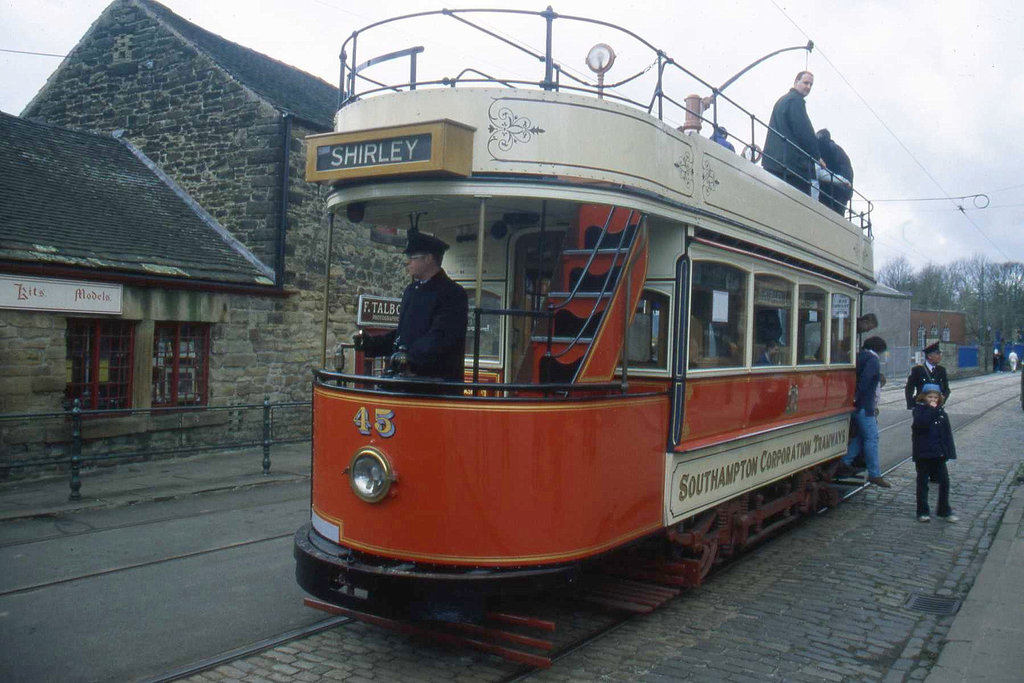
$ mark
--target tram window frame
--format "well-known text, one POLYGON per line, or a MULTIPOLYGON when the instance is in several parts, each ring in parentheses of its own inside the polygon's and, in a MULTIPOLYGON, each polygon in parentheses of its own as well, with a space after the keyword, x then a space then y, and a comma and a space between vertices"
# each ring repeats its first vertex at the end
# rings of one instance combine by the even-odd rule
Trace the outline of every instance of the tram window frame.
MULTIPOLYGON (((482 326, 485 331, 490 325, 497 331, 486 335, 492 342, 486 342, 484 332, 481 333, 481 346, 485 349, 489 346, 496 351, 479 356, 481 364, 499 366, 502 361, 504 317, 497 314, 482 314, 481 319, 482 326)), ((468 297, 469 318, 467 324, 466 349, 465 358, 468 363, 472 363, 474 355, 474 315, 476 291, 475 286, 463 285, 468 297)), ((498 309, 503 308, 502 295, 484 286, 482 290, 483 308, 498 309)))
POLYGON ((801 284, 799 288, 796 345, 798 365, 806 365, 825 364, 826 341, 829 327, 829 322, 827 318, 829 296, 829 291, 819 286, 811 284, 801 284), (809 328, 817 324, 817 354, 805 354, 809 344, 814 344, 814 339, 808 339, 809 328), (809 302, 812 298, 817 299, 819 307, 805 306, 805 302, 809 302))
POLYGON ((668 333, 670 322, 669 316, 671 303, 670 295, 661 291, 645 288, 642 293, 632 322, 629 329, 629 348, 627 354, 630 369, 668 369, 668 333))
POLYGON ((752 307, 754 336, 752 341, 754 356, 752 360, 752 367, 768 367, 789 366, 793 364, 793 338, 792 333, 795 283, 777 273, 754 273, 754 281, 752 307), (770 346, 771 342, 775 342, 775 350, 770 346))
POLYGON ((745 367, 746 360, 750 271, 730 263, 708 259, 694 262, 691 270, 689 315, 687 324, 688 354, 688 368, 692 370, 711 369, 739 369, 745 367), (717 351, 720 345, 726 349, 726 355, 722 355, 717 351), (713 274, 702 278, 705 270, 711 270, 713 274), (738 282, 729 282, 730 277, 738 278, 738 282), (717 277, 713 275, 714 270, 720 271, 717 277))
POLYGON ((849 294, 832 291, 828 299, 829 313, 829 363, 847 365, 853 363, 855 351, 854 322, 857 314, 855 298, 849 294), (848 301, 847 305, 837 308, 841 311, 845 311, 846 315, 837 315, 836 297, 845 297, 848 301), (848 341, 846 352, 842 349, 842 341, 848 341), (837 330, 844 330, 846 334, 845 339, 840 331, 837 337, 837 330))

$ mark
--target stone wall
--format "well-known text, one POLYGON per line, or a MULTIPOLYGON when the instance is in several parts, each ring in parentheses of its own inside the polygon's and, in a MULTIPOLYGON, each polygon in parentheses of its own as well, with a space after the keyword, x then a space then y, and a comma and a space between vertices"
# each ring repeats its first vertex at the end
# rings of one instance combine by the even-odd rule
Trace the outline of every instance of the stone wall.
MULTIPOLYGON (((255 402, 270 394, 272 400, 308 400, 312 370, 320 361, 326 219, 321 188, 304 181, 306 135, 325 132, 299 119, 286 120, 283 114, 130 0, 119 0, 108 7, 22 116, 64 126, 107 134, 118 128, 265 264, 276 268, 281 230, 282 171, 285 135, 290 132, 283 296, 229 296, 224 317, 212 329, 210 385, 212 405, 255 402)), ((401 291, 404 277, 397 250, 370 241, 369 229, 338 219, 335 228, 331 291, 329 349, 354 330, 356 296, 362 292, 394 295, 401 291)))

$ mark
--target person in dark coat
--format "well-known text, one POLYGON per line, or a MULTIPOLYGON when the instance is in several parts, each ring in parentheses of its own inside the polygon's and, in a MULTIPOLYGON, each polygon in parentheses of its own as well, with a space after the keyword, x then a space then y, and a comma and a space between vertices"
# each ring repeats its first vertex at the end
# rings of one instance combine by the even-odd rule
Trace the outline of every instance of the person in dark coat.
POLYGON ((925 362, 912 368, 905 387, 905 394, 907 409, 913 409, 917 403, 917 399, 926 383, 939 384, 944 404, 948 399, 951 392, 948 382, 946 369, 940 365, 942 355, 940 344, 936 342, 922 349, 925 356, 925 362))
POLYGON ((441 266, 444 252, 449 248, 446 243, 432 235, 415 230, 410 230, 406 250, 407 270, 413 281, 404 290, 397 329, 381 336, 363 336, 360 330, 354 337, 356 348, 370 357, 390 355, 389 368, 392 373, 462 382, 464 377, 464 362, 468 315, 468 298, 464 289, 449 278, 441 266))
POLYGON ((949 419, 942 406, 943 400, 940 386, 932 383, 925 383, 913 409, 912 438, 912 455, 917 474, 916 511, 918 522, 929 522, 928 487, 929 480, 937 482, 939 486, 937 516, 949 522, 955 522, 959 519, 952 511, 949 501, 949 481, 947 461, 956 459, 957 455, 949 419))
POLYGON ((820 177, 821 183, 819 197, 820 202, 839 214, 844 216, 848 202, 852 196, 853 169, 850 159, 843 148, 832 140, 830 132, 826 129, 821 129, 816 134, 821 158, 825 163, 826 169, 820 177))
POLYGON ((814 76, 806 70, 797 74, 793 87, 777 101, 771 114, 762 163, 764 169, 805 193, 810 194, 812 180, 816 177, 815 161, 828 168, 822 160, 815 132, 807 114, 805 100, 813 85, 814 76))
POLYGON ((847 476, 855 471, 852 466, 855 457, 863 451, 869 482, 883 488, 892 487, 881 475, 878 447, 879 438, 876 411, 879 389, 882 375, 880 357, 887 349, 887 343, 880 337, 874 336, 865 340, 856 360, 856 383, 853 419, 857 433, 850 438, 846 455, 841 460, 837 476, 847 476))

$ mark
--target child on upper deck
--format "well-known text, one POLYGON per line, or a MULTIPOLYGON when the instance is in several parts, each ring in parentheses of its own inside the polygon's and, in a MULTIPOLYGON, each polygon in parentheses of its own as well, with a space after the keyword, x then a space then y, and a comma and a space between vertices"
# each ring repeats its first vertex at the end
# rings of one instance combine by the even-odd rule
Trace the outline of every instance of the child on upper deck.
POLYGON ((917 477, 916 503, 918 522, 930 522, 928 499, 928 480, 936 481, 939 486, 937 516, 949 522, 959 521, 949 505, 949 478, 946 462, 957 458, 956 451, 949 419, 942 406, 943 395, 939 384, 928 383, 923 386, 913 410, 912 437, 912 451, 917 477))

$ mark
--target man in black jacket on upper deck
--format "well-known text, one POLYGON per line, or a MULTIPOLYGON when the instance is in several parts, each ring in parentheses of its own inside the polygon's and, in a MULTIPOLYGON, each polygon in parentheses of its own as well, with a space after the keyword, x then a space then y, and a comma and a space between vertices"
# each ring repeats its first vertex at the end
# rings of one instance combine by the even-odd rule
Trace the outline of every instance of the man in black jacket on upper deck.
POLYGON ((818 161, 823 167, 827 167, 820 157, 818 141, 806 111, 805 99, 813 86, 814 76, 808 71, 801 71, 797 76, 792 88, 776 102, 773 109, 766 139, 762 163, 764 169, 805 193, 810 195, 811 183, 816 176, 814 161, 818 161))
POLYGON ((461 382, 464 377, 464 361, 468 314, 468 298, 464 289, 449 278, 441 266, 444 252, 449 248, 448 244, 432 235, 415 230, 408 231, 408 242, 405 250, 407 271, 413 281, 406 287, 402 298, 397 329, 382 336, 363 336, 361 331, 354 336, 355 347, 371 357, 390 355, 390 370, 397 373, 461 382))
POLYGON ((925 355, 924 363, 913 367, 908 377, 905 389, 905 394, 907 409, 913 409, 916 404, 917 396, 921 393, 923 385, 927 383, 940 385, 944 405, 948 399, 951 392, 948 382, 946 369, 940 365, 941 359, 941 348, 938 341, 922 349, 925 355))

